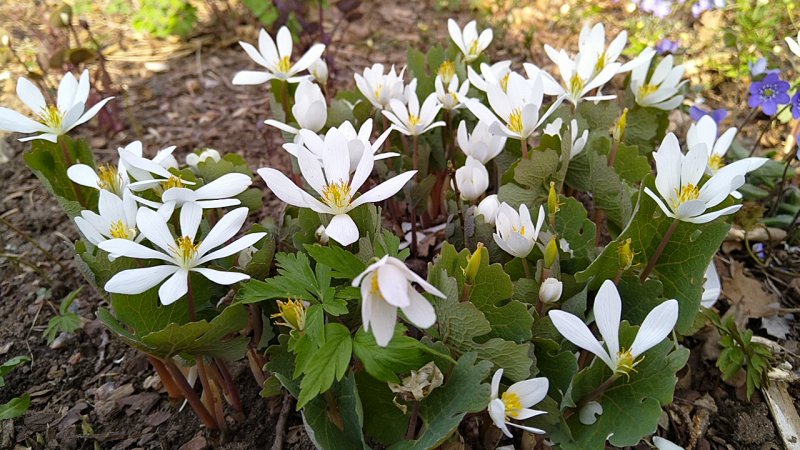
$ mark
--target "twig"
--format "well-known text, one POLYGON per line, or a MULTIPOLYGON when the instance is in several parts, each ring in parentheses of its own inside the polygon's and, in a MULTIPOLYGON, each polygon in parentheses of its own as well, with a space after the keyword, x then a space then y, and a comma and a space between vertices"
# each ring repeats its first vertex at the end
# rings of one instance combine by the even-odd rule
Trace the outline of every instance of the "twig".
POLYGON ((276 435, 271 450, 282 450, 286 429, 286 424, 291 411, 292 401, 291 395, 287 392, 285 392, 283 398, 283 402, 279 416, 275 426, 275 431, 276 435))

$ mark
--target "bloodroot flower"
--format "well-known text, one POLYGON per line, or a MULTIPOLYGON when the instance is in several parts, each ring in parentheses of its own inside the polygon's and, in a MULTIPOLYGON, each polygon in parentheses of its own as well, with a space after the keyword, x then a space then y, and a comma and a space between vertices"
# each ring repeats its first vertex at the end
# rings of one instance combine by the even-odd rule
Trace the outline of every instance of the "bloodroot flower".
POLYGON ((494 373, 491 384, 491 400, 488 407, 489 415, 496 426, 508 437, 513 437, 508 427, 509 425, 532 433, 545 434, 543 430, 536 428, 519 425, 508 421, 511 419, 524 420, 547 412, 529 408, 540 402, 546 397, 549 386, 549 381, 542 377, 530 379, 512 384, 500 397, 499 392, 500 382, 504 370, 500 368, 494 373))
POLYGON ((750 95, 748 103, 750 107, 755 108, 761 106, 763 112, 768 115, 772 115, 776 114, 778 106, 789 103, 790 98, 787 92, 790 86, 788 82, 780 79, 778 74, 773 72, 768 74, 762 81, 753 82, 750 87, 750 95))

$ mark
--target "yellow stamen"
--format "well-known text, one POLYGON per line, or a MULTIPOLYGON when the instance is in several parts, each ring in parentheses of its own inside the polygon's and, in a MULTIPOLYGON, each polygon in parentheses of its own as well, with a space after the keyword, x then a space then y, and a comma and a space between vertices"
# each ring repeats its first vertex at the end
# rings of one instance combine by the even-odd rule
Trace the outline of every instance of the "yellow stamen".
MULTIPOLYGON (((408 118, 409 128, 416 128, 421 122, 421 118, 418 116, 413 114, 409 114, 409 120, 408 118)), ((415 130, 410 130, 413 131, 415 130)))
POLYGON ((469 49, 469 55, 473 56, 477 56, 478 52, 478 47, 479 43, 477 39, 476 39, 472 41, 472 42, 469 49))
POLYGON ((285 322, 276 322, 276 324, 286 326, 298 331, 303 331, 305 326, 306 314, 306 308, 303 302, 298 299, 293 300, 288 300, 287 302, 277 301, 279 312, 271 315, 271 318, 282 318, 285 322))
POLYGON ((380 291, 377 272, 374 272, 371 278, 370 294, 373 295, 383 298, 383 297, 380 291))
POLYGON ((602 71, 605 67, 606 63, 606 59, 607 59, 605 51, 599 57, 594 70, 595 70, 596 73, 602 71))
POLYGON ((672 200, 672 206, 675 210, 681 205, 685 203, 699 198, 700 191, 698 187, 691 183, 681 187, 680 190, 676 189, 675 192, 677 197, 672 200))
POLYGON ((501 399, 505 406, 505 414, 506 418, 517 418, 522 409, 521 401, 519 395, 513 392, 506 391, 502 394, 501 399))
POLYGON ((440 66, 437 71, 437 74, 441 77, 445 84, 449 84, 456 72, 454 62, 449 60, 445 60, 440 66))
POLYGON ((570 91, 575 97, 579 96, 583 90, 585 85, 585 81, 578 75, 574 74, 570 80, 570 91))
POLYGON ((506 92, 507 92, 508 86, 508 82, 510 77, 510 73, 509 71, 500 81, 500 85, 503 91, 506 92))
POLYGON ((184 266, 188 265, 193 260, 196 255, 199 244, 194 244, 192 239, 188 236, 184 236, 176 239, 176 243, 175 246, 170 248, 181 261, 184 266))
POLYGON ((645 84, 639 88, 639 96, 640 98, 644 98, 651 95, 657 91, 659 86, 658 85, 650 84, 645 84))
POLYGON ((524 236, 525 236, 526 227, 524 226, 517 228, 516 226, 512 226, 512 231, 516 232, 521 235, 524 236))
POLYGON ((349 206, 351 201, 351 195, 349 183, 343 180, 336 183, 328 184, 323 189, 323 198, 330 207, 336 210, 343 210, 349 206))
POLYGON ((58 130, 62 129, 63 120, 63 116, 60 110, 54 105, 48 105, 43 107, 41 112, 39 113, 40 121, 41 123, 50 128, 58 130))
POLYGON ((518 108, 512 111, 509 117, 508 122, 508 128, 514 133, 522 136, 524 132, 524 126, 522 118, 522 111, 518 108))
POLYGON ((624 270, 626 270, 632 266, 633 261, 634 257, 637 253, 632 250, 631 245, 632 239, 628 237, 617 249, 620 267, 624 270))
POLYGON ((634 358, 629 349, 625 349, 618 352, 617 357, 617 366, 614 372, 618 374, 625 375, 629 380, 630 372, 635 372, 637 371, 633 368, 637 365, 645 358, 641 357, 638 360, 634 358))
POLYGON ((181 188, 185 187, 183 181, 180 177, 172 176, 169 179, 161 184, 162 189, 165 190, 172 188, 181 188))
POLYGON ((97 184, 100 189, 109 191, 119 195, 122 190, 122 176, 118 173, 117 168, 107 164, 102 164, 97 168, 98 179, 97 184))
POLYGON ((715 172, 724 166, 724 161, 722 156, 717 154, 715 154, 708 158, 708 166, 715 172))
POLYGON ((127 228, 122 220, 118 220, 112 223, 109 230, 109 234, 114 238, 132 240, 136 235, 136 228, 127 228))
POLYGON ((290 59, 288 56, 283 56, 279 61, 277 69, 279 73, 288 73, 290 70, 292 66, 290 59))
POLYGON ((376 99, 380 99, 381 97, 381 96, 383 85, 379 83, 374 92, 374 95, 376 99))

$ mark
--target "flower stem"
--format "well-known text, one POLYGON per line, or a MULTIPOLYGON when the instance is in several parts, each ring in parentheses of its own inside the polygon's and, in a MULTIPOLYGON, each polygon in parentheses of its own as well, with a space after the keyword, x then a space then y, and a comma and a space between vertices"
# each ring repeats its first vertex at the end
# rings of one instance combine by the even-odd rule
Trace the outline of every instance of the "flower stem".
POLYGON ((563 418, 566 420, 577 412, 579 412, 586 404, 599 398, 616 382, 620 375, 615 373, 614 372, 609 378, 587 395, 579 400, 575 407, 565 412, 563 418))
POLYGON ((678 226, 680 220, 677 218, 673 220, 658 246, 653 254, 649 259, 647 265, 640 276, 640 282, 644 282, 657 263, 665 248, 678 226))
POLYGON ((417 171, 416 176, 417 180, 419 180, 421 175, 419 171, 420 164, 419 157, 418 139, 418 135, 412 135, 412 150, 413 154, 412 157, 413 165, 413 169, 417 171))
POLYGON ((167 392, 168 396, 171 400, 179 400, 185 398, 181 391, 174 378, 162 361, 155 357, 150 355, 147 355, 148 360, 154 368, 167 392))
POLYGON ((521 141, 521 147, 522 159, 528 159, 528 145, 527 138, 523 138, 519 141, 521 141))
POLYGON ((167 358, 163 362, 166 368, 170 373, 183 393, 190 405, 206 428, 214 430, 219 428, 216 421, 196 393, 189 384, 184 375, 171 359, 167 358))
POLYGON ((615 141, 611 150, 608 156, 608 158, 607 163, 608 167, 613 167, 616 157, 620 143, 620 141, 616 140, 618 141, 615 141))
POLYGON ((406 440, 413 440, 416 435, 416 431, 417 421, 419 409, 419 402, 415 401, 413 407, 408 426, 406 434, 406 440))
POLYGON ((528 262, 526 258, 518 258, 521 260, 524 270, 526 278, 532 279, 532 277, 530 267, 528 262))
POLYGON ((289 102, 289 85, 288 81, 282 81, 282 107, 284 111, 284 117, 285 123, 290 123, 291 113, 289 102))

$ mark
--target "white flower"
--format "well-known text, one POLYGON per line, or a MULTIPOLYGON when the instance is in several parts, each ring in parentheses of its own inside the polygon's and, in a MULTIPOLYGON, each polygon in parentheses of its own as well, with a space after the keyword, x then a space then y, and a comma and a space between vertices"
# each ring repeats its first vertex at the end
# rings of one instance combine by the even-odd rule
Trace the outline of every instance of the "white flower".
POLYGON ((597 101, 613 99, 615 95, 602 95, 599 90, 604 85, 615 75, 619 72, 621 65, 617 63, 613 63, 603 66, 601 70, 596 71, 599 60, 593 52, 588 53, 582 52, 573 58, 564 50, 558 51, 546 44, 544 48, 549 58, 558 66, 563 85, 558 83, 550 74, 530 62, 523 65, 528 77, 532 80, 538 77, 542 78, 544 92, 549 95, 555 95, 565 98, 576 105, 584 100, 597 101), (595 89, 599 91, 595 94, 589 95, 595 89))
MULTIPOLYGON (((241 204, 240 199, 232 198, 246 190, 252 183, 251 177, 241 173, 227 173, 194 190, 182 186, 171 187, 163 191, 161 195, 162 205, 159 205, 159 212, 166 217, 170 217, 175 208, 182 208, 191 203, 202 209, 229 207, 241 204)), ((142 202, 142 198, 136 198, 141 202, 153 206, 153 202, 142 202)))
POLYGON ((314 61, 320 58, 325 48, 324 44, 315 44, 298 60, 292 65, 291 58, 293 47, 291 32, 284 26, 277 32, 276 43, 264 29, 260 30, 259 36, 258 49, 248 43, 240 41, 239 43, 251 59, 268 70, 264 71, 251 71, 247 70, 238 72, 234 77, 232 83, 236 85, 252 85, 261 84, 274 79, 283 80, 293 84, 306 77, 295 76, 300 72, 309 68, 314 61))
POLYGON ((352 287, 360 286, 362 298, 362 320, 365 331, 371 330, 379 346, 386 347, 393 336, 397 314, 397 308, 400 308, 408 320, 419 328, 429 328, 436 322, 434 307, 413 287, 412 282, 416 283, 429 293, 440 298, 447 298, 444 294, 406 267, 404 263, 396 258, 387 255, 372 264, 353 280, 352 287))
POLYGON ((37 116, 37 121, 11 109, 0 107, 0 130, 24 133, 40 133, 35 135, 19 139, 21 141, 28 141, 36 139, 42 139, 56 143, 58 136, 65 134, 75 127, 88 121, 97 114, 104 105, 114 97, 109 97, 98 102, 88 110, 84 112, 88 99, 90 87, 88 70, 83 70, 79 81, 69 72, 65 74, 59 85, 56 105, 48 105, 39 89, 30 81, 24 78, 18 78, 16 92, 21 101, 37 116))
POLYGON ((563 124, 563 120, 560 118, 556 118, 551 122, 546 125, 543 129, 543 133, 547 135, 553 136, 560 135, 563 124))
POLYGON ((125 190, 121 198, 107 190, 99 190, 98 213, 88 210, 81 211, 81 216, 75 218, 76 224, 87 240, 93 244, 97 245, 109 239, 141 240, 142 237, 137 233, 136 218, 138 206, 130 191, 125 190))
POLYGON ((404 86, 403 78, 404 68, 398 75, 393 65, 384 76, 384 66, 381 64, 375 64, 370 68, 364 68, 363 76, 359 74, 354 75, 357 87, 364 97, 377 109, 385 109, 389 106, 390 100, 394 99, 403 100, 404 86))
POLYGON ((796 39, 792 39, 791 37, 786 37, 785 40, 789 48, 789 50, 793 52, 796 56, 800 57, 800 34, 799 32, 796 39))
POLYGON ((208 159, 215 161, 219 161, 221 157, 220 153, 216 149, 207 148, 202 151, 198 154, 194 152, 188 154, 185 159, 186 163, 192 170, 196 172, 198 168, 198 164, 208 159))
POLYGON ((299 148, 298 161, 302 175, 307 182, 321 197, 322 201, 315 198, 299 187, 281 172, 271 168, 262 168, 257 171, 275 195, 283 201, 294 206, 309 208, 316 212, 334 215, 325 230, 329 237, 343 245, 348 245, 359 239, 359 232, 355 223, 346 213, 362 204, 379 202, 395 194, 415 175, 416 171, 405 172, 386 181, 353 199, 355 195, 370 175, 374 164, 374 155, 368 151, 362 151, 362 156, 351 180, 349 149, 347 140, 340 131, 333 129, 326 137, 325 144, 326 148, 322 154, 322 162, 304 147, 299 148))
POLYGON ((554 303, 558 301, 562 294, 563 285, 561 281, 551 277, 547 277, 542 283, 539 290, 539 299, 544 303, 554 303))
POLYGON ((308 69, 315 81, 321 85, 327 84, 329 74, 329 70, 324 58, 320 57, 311 64, 308 69))
POLYGON ((483 164, 487 163, 503 151, 507 138, 504 136, 496 136, 489 132, 489 123, 480 120, 476 125, 471 134, 468 134, 465 120, 461 121, 457 131, 457 143, 464 154, 476 159, 483 164))
POLYGON ((459 109, 463 107, 463 100, 465 99, 469 89, 469 80, 464 80, 459 89, 458 78, 455 74, 451 79, 446 88, 446 90, 442 78, 438 74, 435 79, 435 91, 437 99, 444 109, 451 110, 459 109))
POLYGON ((321 137, 315 133, 308 130, 299 130, 299 143, 287 143, 282 146, 292 155, 297 157, 302 146, 321 161, 327 148, 334 145, 330 143, 326 144, 332 134, 337 132, 344 136, 347 142, 347 148, 349 153, 350 173, 355 172, 364 150, 371 151, 374 156, 374 160, 379 160, 400 155, 394 152, 377 153, 394 128, 387 128, 374 142, 370 142, 372 130, 372 118, 365 121, 357 132, 350 121, 345 121, 338 127, 331 127, 325 136, 321 137))
POLYGON ((466 164, 455 171, 455 179, 462 199, 470 202, 478 199, 487 190, 489 183, 489 175, 487 170, 481 162, 467 155, 466 164))
POLYGON ((394 128, 406 135, 411 136, 417 136, 437 127, 444 126, 446 122, 442 121, 434 122, 441 107, 437 100, 435 93, 432 93, 426 98, 421 107, 416 93, 412 91, 407 96, 407 105, 397 99, 391 99, 389 104, 390 110, 382 110, 382 114, 392 122, 394 128))
POLYGON ((489 130, 492 134, 499 135, 521 140, 526 139, 544 122, 560 103, 560 99, 556 101, 544 115, 539 116, 539 110, 542 104, 543 94, 542 79, 538 77, 532 81, 512 72, 509 77, 506 91, 499 84, 493 83, 487 84, 487 95, 492 111, 476 99, 465 100, 465 104, 478 119, 489 123, 489 130))
POLYGON ((679 309, 677 301, 673 299, 668 300, 655 307, 647 316, 640 327, 630 348, 620 350, 619 337, 622 303, 616 287, 612 280, 606 280, 597 293, 593 310, 597 327, 603 339, 603 343, 597 340, 584 322, 576 316, 560 310, 549 311, 549 315, 556 329, 568 340, 577 346, 597 355, 614 373, 627 375, 638 362, 637 358, 646 351, 663 341, 671 332, 677 321, 679 309))
POLYGON ((490 44, 493 38, 493 33, 491 29, 487 29, 478 34, 476 21, 471 21, 461 30, 456 22, 452 19, 448 19, 448 30, 451 38, 464 56, 464 60, 468 63, 475 60, 490 44))
POLYGON ((657 436, 653 436, 653 443, 658 450, 684 450, 684 448, 664 438, 657 436))
POLYGON ((498 399, 500 383, 504 371, 500 367, 493 376, 491 383, 491 394, 488 412, 494 424, 508 437, 513 437, 508 427, 509 425, 532 433, 545 434, 543 430, 536 428, 519 425, 509 421, 510 419, 523 420, 546 413, 546 411, 535 410, 529 408, 542 401, 546 397, 549 386, 547 378, 541 377, 513 383, 498 399))
POLYGON ((506 203, 502 203, 499 207, 495 220, 496 231, 493 235, 495 242, 505 251, 513 256, 521 258, 526 258, 532 250, 536 242, 542 227, 545 217, 544 208, 540 205, 538 213, 536 226, 534 227, 528 207, 524 204, 520 205, 518 212, 506 203))
POLYGON ((579 135, 580 132, 577 120, 573 118, 570 123, 571 142, 570 151, 570 160, 582 152, 586 145, 588 138, 589 130, 584 130, 582 134, 579 135))
POLYGON ((168 305, 173 303, 188 292, 189 271, 197 272, 216 284, 228 285, 248 279, 248 275, 240 273, 222 271, 200 267, 205 263, 232 255, 249 247, 265 236, 267 233, 250 233, 228 244, 223 245, 239 232, 247 216, 247 208, 238 208, 223 216, 209 232, 202 241, 197 241, 197 233, 202 217, 202 209, 192 205, 182 209, 180 217, 181 236, 175 237, 170 230, 164 217, 149 209, 141 208, 138 213, 136 222, 141 232, 157 249, 152 249, 138 243, 124 239, 112 239, 100 243, 99 247, 111 255, 139 259, 164 261, 166 264, 150 267, 125 270, 116 274, 105 284, 104 289, 109 292, 129 295, 142 293, 161 283, 158 293, 161 304, 168 305))
POLYGON ((682 102, 685 97, 678 92, 686 81, 681 81, 685 69, 683 65, 673 66, 673 55, 668 55, 657 65, 652 75, 647 79, 649 67, 655 52, 649 48, 644 50, 640 56, 644 62, 631 70, 630 86, 637 104, 647 107, 652 107, 668 111, 677 108, 682 102))
POLYGON ((486 63, 481 63, 480 68, 481 72, 480 76, 471 66, 467 67, 468 78, 472 86, 481 91, 486 92, 487 84, 499 84, 503 90, 506 90, 508 78, 509 78, 511 62, 510 60, 505 60, 490 65, 486 63))
POLYGON ((720 279, 713 260, 712 260, 705 273, 705 281, 703 285, 703 291, 701 299, 701 306, 705 308, 711 308, 717 301, 721 293, 721 286, 720 279))
POLYGON ((646 186, 645 193, 653 199, 667 216, 684 221, 698 224, 710 222, 720 216, 736 212, 742 205, 734 205, 715 211, 706 213, 706 210, 719 204, 744 183, 744 175, 749 165, 748 161, 739 164, 733 163, 722 168, 701 186, 699 185, 705 171, 708 158, 708 153, 705 146, 697 146, 689 150, 686 155, 681 153, 678 141, 674 134, 669 133, 653 156, 655 160, 657 173, 655 183, 658 192, 667 204, 646 186))
POLYGON ((500 205, 497 194, 493 194, 484 198, 477 206, 475 216, 484 216, 484 221, 494 226, 495 221, 500 205))
MULTIPOLYGON (((713 118, 709 116, 703 116, 698 122, 691 125, 687 133, 687 148, 691 150, 697 146, 701 146, 706 149, 708 156, 707 161, 706 174, 713 175, 725 165, 725 156, 737 133, 737 128, 733 127, 728 129, 718 137, 718 130, 717 125, 713 118)), ((747 166, 746 172, 756 170, 768 161, 768 158, 756 157, 744 158, 733 163, 738 166, 747 166)), ((738 198, 737 193, 732 193, 738 198)))
MULTIPOLYGON (((325 96, 322 92, 320 87, 307 79, 301 79, 295 92, 295 102, 291 109, 292 115, 300 128, 310 130, 317 134, 324 126, 327 120, 327 108, 325 96)), ((264 123, 294 135, 298 134, 298 129, 285 123, 272 119, 268 119, 264 123)))
POLYGON ((169 173, 166 168, 177 167, 177 162, 172 155, 175 146, 160 150, 152 160, 148 160, 142 157, 143 149, 140 141, 135 141, 122 148, 118 148, 119 159, 116 167, 108 164, 99 165, 96 170, 85 164, 74 164, 67 169, 67 176, 76 184, 100 190, 106 190, 120 196, 127 189, 130 182, 129 173, 138 180, 153 179, 150 174, 125 164, 122 154, 131 154, 152 164, 169 173))

